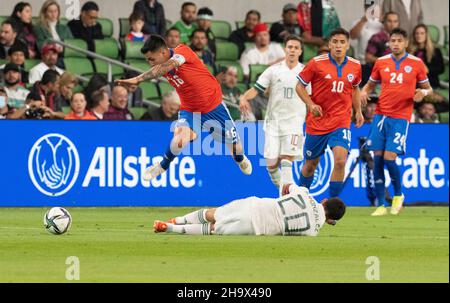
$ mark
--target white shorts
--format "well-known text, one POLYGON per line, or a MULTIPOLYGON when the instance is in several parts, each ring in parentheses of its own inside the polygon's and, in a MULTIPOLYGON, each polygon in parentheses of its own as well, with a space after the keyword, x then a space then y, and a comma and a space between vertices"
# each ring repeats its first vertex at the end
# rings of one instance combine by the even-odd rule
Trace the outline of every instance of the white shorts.
POLYGON ((257 198, 251 197, 246 199, 236 200, 224 205, 218 208, 217 209, 214 216, 216 221, 215 225, 214 234, 223 235, 256 235, 252 223, 251 214, 253 201, 257 198))
POLYGON ((302 134, 294 134, 282 136, 276 136, 269 134, 266 131, 265 135, 264 158, 267 159, 277 159, 281 156, 292 156, 299 161, 303 160, 303 148, 304 138, 302 134))

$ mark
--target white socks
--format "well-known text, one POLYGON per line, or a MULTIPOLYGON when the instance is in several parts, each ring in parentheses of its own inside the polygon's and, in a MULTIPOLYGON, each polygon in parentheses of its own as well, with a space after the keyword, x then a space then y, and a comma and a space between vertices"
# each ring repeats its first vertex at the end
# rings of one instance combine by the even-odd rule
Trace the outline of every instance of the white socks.
POLYGON ((195 224, 177 225, 168 223, 167 226, 167 232, 180 233, 180 234, 197 235, 210 235, 211 233, 211 225, 210 223, 200 224, 195 224))
POLYGON ((280 171, 278 167, 274 169, 269 169, 271 168, 267 167, 268 172, 271 178, 272 183, 278 188, 280 184, 280 171))
POLYGON ((204 224, 209 222, 206 219, 206 209, 200 209, 202 210, 195 211, 188 214, 184 216, 178 217, 175 218, 175 222, 180 225, 183 224, 204 224))
POLYGON ((288 184, 292 184, 294 183, 292 169, 292 162, 288 160, 281 160, 281 185, 288 184))

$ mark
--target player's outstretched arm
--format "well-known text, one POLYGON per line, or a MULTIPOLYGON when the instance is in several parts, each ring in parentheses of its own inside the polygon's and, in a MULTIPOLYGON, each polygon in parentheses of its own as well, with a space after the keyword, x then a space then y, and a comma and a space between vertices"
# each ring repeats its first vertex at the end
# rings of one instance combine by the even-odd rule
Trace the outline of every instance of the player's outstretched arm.
POLYGON ((358 86, 353 90, 352 99, 353 106, 355 113, 355 125, 358 129, 359 128, 364 124, 364 117, 362 113, 361 102, 361 92, 358 86))
POLYGON ((318 105, 313 102, 306 89, 301 83, 297 83, 296 90, 297 93, 300 98, 306 105, 308 109, 313 115, 317 117, 321 117, 323 115, 321 106, 318 105))
POLYGON ((170 71, 180 66, 180 63, 175 60, 171 59, 163 63, 153 66, 150 70, 136 77, 124 80, 116 80, 116 83, 120 85, 130 86, 134 85, 138 85, 142 82, 149 79, 157 79, 168 73, 170 71))
POLYGON ((420 84, 420 88, 416 89, 416 91, 414 97, 414 102, 420 102, 428 95, 432 94, 433 92, 433 90, 429 82, 425 82, 427 83, 420 84))
POLYGON ((248 90, 242 95, 240 97, 240 104, 239 102, 240 109, 242 113, 246 113, 251 112, 251 110, 250 101, 254 99, 258 95, 258 91, 253 87, 248 90))

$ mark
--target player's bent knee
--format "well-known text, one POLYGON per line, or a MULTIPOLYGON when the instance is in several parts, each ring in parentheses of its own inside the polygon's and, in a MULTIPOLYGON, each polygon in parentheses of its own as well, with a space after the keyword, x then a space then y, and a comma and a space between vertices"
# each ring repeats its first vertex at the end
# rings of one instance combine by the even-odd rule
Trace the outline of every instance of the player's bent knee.
POLYGON ((342 158, 340 157, 335 159, 334 164, 335 169, 344 169, 346 164, 346 160, 348 159, 344 158, 342 158))

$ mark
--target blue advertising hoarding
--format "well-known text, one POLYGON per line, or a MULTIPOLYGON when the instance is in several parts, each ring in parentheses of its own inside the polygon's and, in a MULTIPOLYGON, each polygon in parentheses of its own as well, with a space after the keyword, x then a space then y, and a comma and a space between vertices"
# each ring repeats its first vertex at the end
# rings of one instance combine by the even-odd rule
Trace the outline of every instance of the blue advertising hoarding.
MULTIPOLYGON (((237 124, 237 129, 243 141, 247 154, 253 165, 253 174, 249 176, 243 175, 223 145, 214 142, 207 134, 184 150, 182 155, 173 162, 167 173, 150 182, 143 181, 140 176, 143 170, 152 163, 159 162, 173 134, 170 123, 160 122, 36 121, 0 121, 0 131, 2 138, 0 157, 3 165, 0 169, 0 207, 35 206, 215 206, 248 196, 275 197, 278 193, 268 176, 263 157, 264 138, 262 124, 252 123, 237 124)), ((412 124, 409 129, 406 155, 398 159, 403 174, 402 179, 407 203, 422 202, 448 202, 448 152, 449 148, 448 125, 412 124)), ((363 163, 358 162, 341 196, 348 206, 367 206, 365 168, 363 163)), ((329 178, 333 163, 329 150, 319 165, 311 191, 319 200, 327 195, 329 178)), ((370 126, 366 125, 359 129, 352 128, 352 145, 347 166, 347 172, 359 155, 358 138, 368 135, 370 126)), ((294 178, 298 180, 301 162, 294 164, 294 178)))

